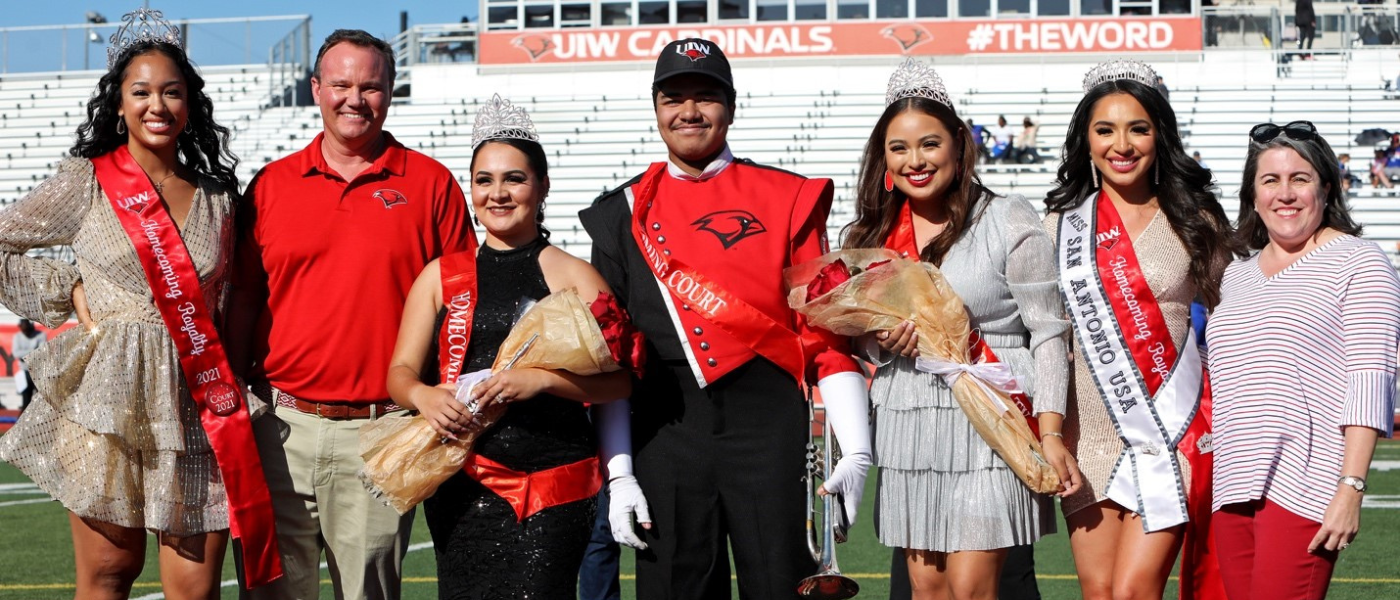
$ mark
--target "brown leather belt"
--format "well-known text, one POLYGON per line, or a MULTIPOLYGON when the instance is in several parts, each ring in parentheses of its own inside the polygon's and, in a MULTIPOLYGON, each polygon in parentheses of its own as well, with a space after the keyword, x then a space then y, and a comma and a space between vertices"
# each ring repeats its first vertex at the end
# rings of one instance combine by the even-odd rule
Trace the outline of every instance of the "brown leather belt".
POLYGON ((274 388, 268 384, 256 385, 254 391, 260 395, 267 393, 274 397, 276 405, 323 418, 335 420, 363 419, 381 416, 393 411, 403 409, 391 401, 385 401, 365 403, 356 403, 335 401, 321 402, 306 401, 274 388))

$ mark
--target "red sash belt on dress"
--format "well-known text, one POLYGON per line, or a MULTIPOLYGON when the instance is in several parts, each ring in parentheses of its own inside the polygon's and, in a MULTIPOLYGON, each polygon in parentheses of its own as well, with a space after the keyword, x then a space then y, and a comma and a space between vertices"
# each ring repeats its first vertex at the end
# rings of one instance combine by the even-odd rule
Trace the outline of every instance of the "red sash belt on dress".
POLYGON ((463 468, 467 475, 506 500, 516 512, 518 521, 522 521, 547 508, 590 498, 598 494, 603 482, 598 457, 592 457, 577 462, 532 473, 527 473, 511 469, 476 453, 472 453, 463 468))

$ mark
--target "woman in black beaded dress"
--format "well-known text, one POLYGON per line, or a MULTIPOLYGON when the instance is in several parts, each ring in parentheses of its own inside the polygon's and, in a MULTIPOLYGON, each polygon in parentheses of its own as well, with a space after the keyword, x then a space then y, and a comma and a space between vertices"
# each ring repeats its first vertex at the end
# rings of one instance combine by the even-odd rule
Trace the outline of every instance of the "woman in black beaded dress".
MULTIPOLYGON (((629 396, 632 378, 624 371, 584 377, 561 371, 524 368, 504 370, 475 385, 472 397, 484 406, 492 402, 509 402, 505 415, 477 438, 468 468, 449 479, 423 504, 436 552, 440 599, 534 598, 573 598, 576 592, 578 570, 594 523, 596 496, 601 480, 598 468, 598 440, 584 403, 604 403, 629 396)), ((588 264, 548 244, 542 209, 548 186, 546 158, 524 111, 496 98, 478 114, 473 142, 471 203, 487 237, 475 258, 477 290, 462 374, 490 368, 513 323, 521 300, 534 300, 573 287, 586 304, 608 290, 601 276, 588 264)), ((410 290, 389 375, 389 392, 396 402, 419 411, 441 436, 452 437, 467 430, 472 414, 454 396, 454 384, 438 385, 438 340, 447 316, 442 283, 457 258, 449 256, 429 264, 410 290)))

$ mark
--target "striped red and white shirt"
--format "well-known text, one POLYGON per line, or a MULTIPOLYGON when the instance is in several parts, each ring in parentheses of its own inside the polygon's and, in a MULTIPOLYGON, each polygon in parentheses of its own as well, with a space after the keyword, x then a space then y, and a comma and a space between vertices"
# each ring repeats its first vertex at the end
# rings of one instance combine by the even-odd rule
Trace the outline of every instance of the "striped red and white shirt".
POLYGON ((1377 244, 1344 234, 1318 247, 1272 277, 1265 277, 1258 267, 1258 255, 1233 262, 1223 276, 1221 302, 1207 324, 1208 360, 1213 397, 1214 485, 1213 508, 1265 498, 1300 516, 1320 522, 1337 487, 1344 455, 1344 426, 1374 427, 1387 437, 1392 434, 1398 339, 1400 335, 1400 278, 1377 244))

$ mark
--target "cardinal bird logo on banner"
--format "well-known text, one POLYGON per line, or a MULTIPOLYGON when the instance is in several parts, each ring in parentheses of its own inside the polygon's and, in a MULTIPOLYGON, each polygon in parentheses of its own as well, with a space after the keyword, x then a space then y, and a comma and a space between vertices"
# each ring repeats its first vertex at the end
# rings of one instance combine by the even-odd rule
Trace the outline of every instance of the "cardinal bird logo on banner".
POLYGON ((932 41, 933 35, 921 25, 913 24, 901 24, 889 26, 880 31, 881 35, 893 41, 900 46, 902 52, 905 53, 917 46, 932 41))

